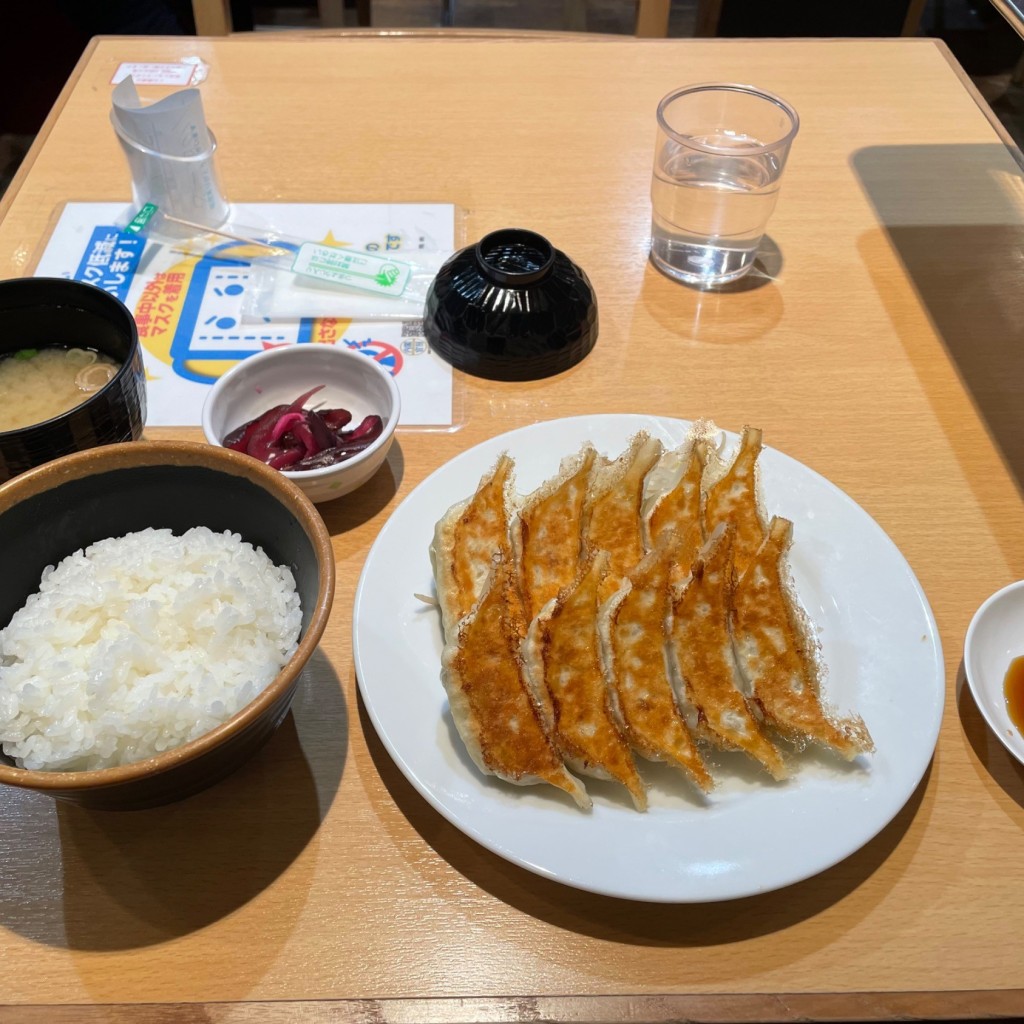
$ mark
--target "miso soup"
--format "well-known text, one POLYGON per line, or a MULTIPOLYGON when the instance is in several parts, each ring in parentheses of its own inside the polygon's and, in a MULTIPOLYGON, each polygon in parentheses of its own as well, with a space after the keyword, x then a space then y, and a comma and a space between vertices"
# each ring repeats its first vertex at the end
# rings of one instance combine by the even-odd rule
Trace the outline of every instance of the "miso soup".
POLYGON ((116 374, 121 365, 114 359, 90 349, 76 348, 48 347, 40 349, 24 349, 0 357, 0 431, 18 429, 47 420, 79 405, 107 384, 116 374))

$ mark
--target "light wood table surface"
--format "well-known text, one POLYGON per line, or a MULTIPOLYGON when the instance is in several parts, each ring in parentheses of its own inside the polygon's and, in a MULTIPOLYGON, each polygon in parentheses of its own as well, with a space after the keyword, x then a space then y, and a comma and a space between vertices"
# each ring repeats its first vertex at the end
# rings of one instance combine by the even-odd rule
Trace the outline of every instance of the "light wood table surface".
MULTIPOLYGON (((0 210, 0 277, 29 274, 56 209, 67 200, 128 200, 130 178, 107 119, 111 76, 121 60, 175 60, 197 53, 211 68, 201 88, 226 193, 233 201, 454 202, 468 210, 467 238, 516 224, 541 232, 588 271, 600 303, 599 345, 573 372, 528 386, 461 379, 465 425, 451 434, 402 433, 386 470, 350 499, 323 508, 338 558, 338 588, 332 621, 286 725, 258 757, 220 786, 181 804, 130 815, 91 813, 17 790, 0 793, 0 1021, 209 1021, 770 1020, 1007 1015, 1024 1010, 1024 773, 988 732, 962 681, 962 641, 972 613, 989 594, 1024 574, 1024 188, 1017 163, 949 54, 935 41, 699 41, 611 39, 296 38, 290 36, 218 39, 98 39, 87 52, 0 210), (923 783, 889 828, 830 871, 779 892, 717 905, 644 905, 590 895, 539 878, 492 855, 449 825, 407 784, 376 737, 357 696, 350 629, 355 585, 369 546, 397 503, 430 472, 478 441, 536 420, 594 412, 639 412, 762 426, 768 442, 828 477, 871 513, 905 554, 932 603, 945 650, 947 705, 937 752, 923 783), (655 104, 675 85, 712 80, 750 81, 786 97, 803 119, 769 231, 783 258, 775 282, 726 294, 701 293, 670 282, 646 262, 655 104)), ((198 431, 150 430, 151 436, 200 436, 198 431)))

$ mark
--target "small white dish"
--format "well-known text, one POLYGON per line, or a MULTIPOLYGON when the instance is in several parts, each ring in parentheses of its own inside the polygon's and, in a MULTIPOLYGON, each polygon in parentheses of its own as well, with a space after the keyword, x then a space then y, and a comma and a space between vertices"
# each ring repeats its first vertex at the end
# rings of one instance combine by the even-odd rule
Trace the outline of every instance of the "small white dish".
POLYGON ((981 605, 971 622, 966 634, 964 661, 967 680, 977 706, 991 729, 1011 754, 1024 764, 1024 737, 1011 720, 1006 707, 1004 688, 1005 676, 1013 659, 1024 654, 1024 581, 1018 581, 996 592, 981 605))
POLYGON ((384 423, 382 434, 366 449, 347 460, 328 467, 302 471, 282 470, 283 475, 297 485, 313 502, 325 502, 347 494, 366 483, 382 465, 393 442, 401 407, 399 391, 390 373, 367 354, 342 346, 309 343, 277 347, 244 359, 216 382, 208 395, 202 413, 202 427, 208 443, 221 446, 223 437, 276 405, 291 402, 312 387, 322 384, 324 388, 311 400, 316 407, 348 409, 352 414, 351 429, 367 415, 379 415, 384 423))

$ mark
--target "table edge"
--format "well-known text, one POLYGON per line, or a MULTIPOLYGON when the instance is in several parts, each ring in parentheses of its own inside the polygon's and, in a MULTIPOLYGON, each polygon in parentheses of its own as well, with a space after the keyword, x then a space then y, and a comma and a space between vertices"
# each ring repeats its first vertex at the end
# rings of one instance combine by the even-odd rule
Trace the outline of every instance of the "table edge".
POLYGON ((947 62, 961 84, 974 101, 1019 167, 1024 171, 1024 154, 1013 137, 1004 126, 945 42, 939 39, 932 39, 939 53, 947 62))
POLYGON ((681 1021, 709 1024, 742 1024, 754 1021, 770 1024, 820 1020, 909 1021, 1018 1018, 1024 1009, 1024 989, 902 992, 699 994, 680 994, 616 996, 451 997, 371 999, 282 1000, 227 1002, 104 1004, 0 1004, 0 1024, 148 1024, 174 1024, 201 1020, 210 1024, 467 1024, 508 1024, 525 1021, 553 1021, 664 1024, 681 1021))

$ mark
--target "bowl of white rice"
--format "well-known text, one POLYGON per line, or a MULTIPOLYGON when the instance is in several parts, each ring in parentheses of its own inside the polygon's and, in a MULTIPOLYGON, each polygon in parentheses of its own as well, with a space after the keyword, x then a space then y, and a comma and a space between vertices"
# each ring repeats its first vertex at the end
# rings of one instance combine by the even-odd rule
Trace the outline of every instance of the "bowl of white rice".
POLYGON ((333 598, 334 566, 330 535, 309 499, 279 473, 237 452, 188 442, 141 442, 104 447, 64 457, 0 485, 0 557, 6 569, 0 595, 0 781, 90 806, 119 810, 146 807, 185 797, 223 778, 259 749, 286 716, 302 669, 324 632, 333 598))

